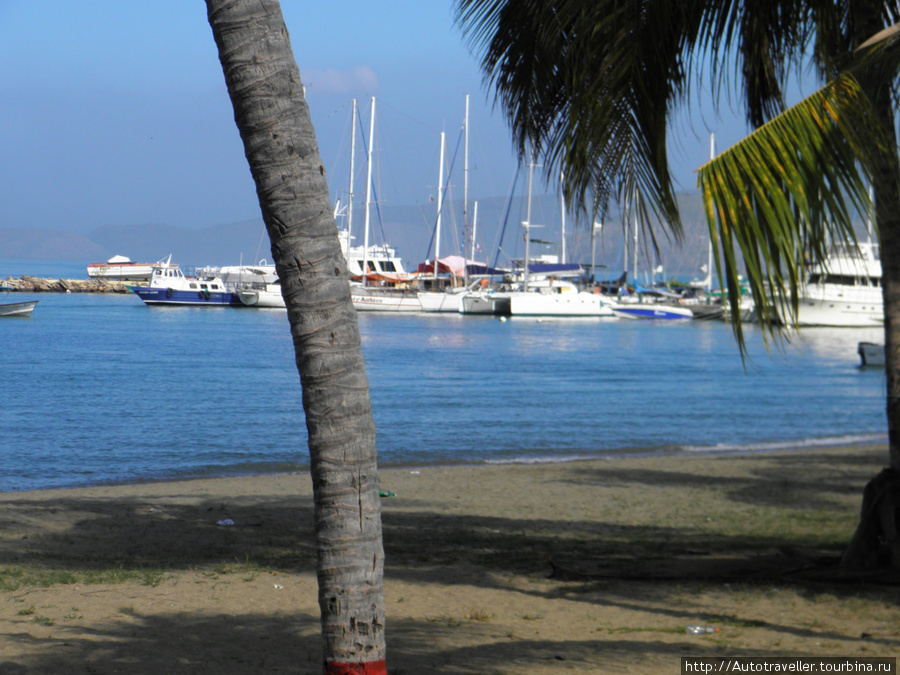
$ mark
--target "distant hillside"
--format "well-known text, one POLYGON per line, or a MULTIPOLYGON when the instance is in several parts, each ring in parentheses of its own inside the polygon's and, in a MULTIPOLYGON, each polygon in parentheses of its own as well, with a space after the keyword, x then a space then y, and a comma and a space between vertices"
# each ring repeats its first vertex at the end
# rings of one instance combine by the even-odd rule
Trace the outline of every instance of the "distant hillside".
MULTIPOLYGON (((60 231, 0 229, 0 257, 85 262, 103 261, 115 255, 124 255, 136 261, 155 261, 172 254, 174 261, 185 267, 247 263, 271 258, 271 248, 261 218, 200 229, 192 229, 162 224, 130 225, 103 225, 84 236, 60 231)), ((383 206, 371 215, 370 244, 387 243, 395 248, 410 268, 435 253, 432 238, 436 220, 436 204, 427 204, 407 206, 383 206)), ((479 246, 476 258, 501 265, 524 254, 524 241, 521 223, 525 218, 525 198, 492 198, 478 201, 476 236, 479 246), (497 252, 505 222, 505 230, 499 257, 497 252)), ((698 276, 700 264, 706 262, 707 234, 699 195, 679 195, 685 229, 684 245, 678 248, 659 227, 657 235, 666 276, 698 276)), ((560 253, 561 216, 558 199, 552 194, 534 197, 532 208, 532 240, 554 243, 532 245, 532 252, 560 253)), ((615 215, 606 222, 596 243, 596 261, 600 278, 622 271, 623 261, 623 224, 620 216, 615 215)), ((461 249, 463 216, 461 201, 446 202, 442 218, 441 256, 457 253, 461 249)), ((571 261, 590 264, 590 226, 567 215, 567 257, 571 261)), ((364 209, 356 205, 353 216, 354 245, 363 243, 364 209)), ((640 243, 639 270, 650 269, 644 255, 649 242, 642 233, 640 243)), ((469 204, 470 220, 474 217, 474 204, 469 204)), ((347 226, 343 217, 338 226, 347 226)))
POLYGON ((90 260, 101 259, 105 252, 104 248, 88 238, 74 233, 42 229, 8 229, 0 228, 0 257, 49 260, 90 260))
POLYGON ((236 265, 242 261, 248 263, 271 258, 271 249, 263 223, 260 219, 220 225, 202 229, 191 229, 162 224, 134 226, 124 225, 107 225, 92 230, 88 237, 109 254, 104 260, 113 255, 124 255, 136 261, 154 261, 173 255, 173 261, 183 266, 222 265, 236 265))

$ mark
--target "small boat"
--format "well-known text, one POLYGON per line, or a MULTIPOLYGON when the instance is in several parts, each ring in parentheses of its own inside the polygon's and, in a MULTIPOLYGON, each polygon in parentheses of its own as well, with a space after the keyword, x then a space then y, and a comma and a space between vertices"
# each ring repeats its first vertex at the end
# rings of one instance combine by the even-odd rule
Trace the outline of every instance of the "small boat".
POLYGON ((6 303, 0 303, 0 317, 25 317, 29 316, 38 302, 39 301, 24 301, 26 302, 6 303))
POLYGON ((861 359, 861 365, 864 367, 872 366, 885 367, 884 345, 868 342, 858 342, 858 353, 861 359))
POLYGON ((176 268, 179 266, 171 264, 171 254, 166 261, 161 260, 154 263, 135 263, 125 256, 117 255, 102 263, 90 263, 87 267, 88 276, 93 279, 118 280, 149 280, 155 267, 176 268))
POLYGON ((280 281, 276 279, 274 282, 265 284, 253 283, 238 287, 234 293, 243 305, 250 307, 263 308, 279 308, 284 309, 286 305, 282 295, 282 289, 280 281))
POLYGON ((623 304, 619 303, 611 307, 613 313, 621 318, 652 320, 691 320, 695 317, 690 308, 659 303, 637 303, 623 304))
POLYGON ((147 287, 134 286, 130 289, 148 305, 160 305, 227 306, 241 303, 219 277, 186 277, 178 267, 161 266, 154 267, 147 287))

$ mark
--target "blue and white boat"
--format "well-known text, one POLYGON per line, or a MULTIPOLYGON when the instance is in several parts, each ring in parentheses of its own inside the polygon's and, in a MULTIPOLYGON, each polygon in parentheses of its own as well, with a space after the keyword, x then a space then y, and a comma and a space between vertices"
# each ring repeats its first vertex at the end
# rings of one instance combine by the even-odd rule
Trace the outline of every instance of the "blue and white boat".
POLYGON ((659 303, 638 303, 616 304, 611 307, 613 313, 620 318, 657 320, 689 320, 694 318, 694 314, 689 308, 659 303))
POLYGON ((163 305, 220 306, 241 305, 240 301, 219 277, 186 277, 180 268, 154 266, 147 287, 135 286, 130 289, 148 305, 163 305))

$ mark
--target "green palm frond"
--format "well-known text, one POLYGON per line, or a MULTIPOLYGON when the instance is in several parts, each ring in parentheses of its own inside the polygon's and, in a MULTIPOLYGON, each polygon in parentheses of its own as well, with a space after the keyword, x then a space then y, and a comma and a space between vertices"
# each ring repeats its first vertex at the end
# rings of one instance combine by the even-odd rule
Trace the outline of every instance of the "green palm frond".
POLYGON ((728 289, 737 340, 744 347, 739 308, 739 264, 742 260, 761 324, 766 326, 794 324, 798 308, 798 296, 807 260, 824 258, 830 241, 855 242, 853 218, 856 213, 868 213, 871 207, 867 192, 870 164, 858 160, 887 151, 868 99, 853 76, 846 73, 769 122, 699 169, 698 184, 701 188, 721 286, 728 289))

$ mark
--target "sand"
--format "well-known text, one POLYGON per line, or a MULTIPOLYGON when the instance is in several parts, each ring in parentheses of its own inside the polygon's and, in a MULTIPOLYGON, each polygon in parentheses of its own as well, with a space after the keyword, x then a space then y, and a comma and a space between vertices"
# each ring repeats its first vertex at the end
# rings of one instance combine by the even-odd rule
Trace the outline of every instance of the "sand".
MULTIPOLYGON (((856 525, 863 486, 887 461, 884 446, 756 454, 636 457, 553 464, 382 469, 382 487, 396 495, 383 499, 388 668, 393 675, 428 673, 679 673, 681 656, 895 656, 900 646, 900 596, 896 576, 845 574, 835 566, 856 525), (684 632, 690 623, 714 627, 720 632, 697 636, 684 632)), ((319 673, 321 661, 309 477, 301 474, 0 494, 0 674, 319 673)))

